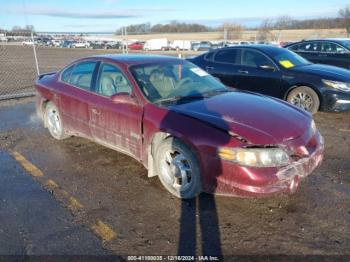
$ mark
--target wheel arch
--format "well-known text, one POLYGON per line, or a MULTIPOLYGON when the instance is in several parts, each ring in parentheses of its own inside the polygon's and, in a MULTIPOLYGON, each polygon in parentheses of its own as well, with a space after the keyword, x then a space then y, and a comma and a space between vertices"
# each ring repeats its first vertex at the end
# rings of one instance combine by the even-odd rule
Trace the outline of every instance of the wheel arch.
POLYGON ((42 99, 42 101, 40 103, 39 108, 39 112, 44 124, 44 127, 47 128, 47 121, 45 117, 45 111, 47 106, 51 101, 48 99, 42 99))
POLYGON ((202 170, 201 162, 198 158, 198 152, 192 143, 191 143, 185 139, 178 135, 173 134, 165 131, 159 131, 154 134, 150 140, 150 142, 147 147, 147 159, 148 177, 153 177, 158 175, 155 170, 154 165, 154 161, 155 161, 154 157, 156 152, 157 146, 163 141, 170 138, 178 139, 179 140, 184 144, 196 155, 198 162, 200 170, 202 170))

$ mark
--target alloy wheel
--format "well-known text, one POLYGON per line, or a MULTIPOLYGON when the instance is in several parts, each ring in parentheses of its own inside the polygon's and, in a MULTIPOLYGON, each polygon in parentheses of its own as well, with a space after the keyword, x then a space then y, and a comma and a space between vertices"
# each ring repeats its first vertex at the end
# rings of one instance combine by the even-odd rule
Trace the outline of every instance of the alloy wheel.
POLYGON ((170 186, 177 190, 182 191, 186 191, 191 185, 193 181, 192 176, 192 169, 190 166, 189 162, 182 153, 172 150, 168 150, 163 157, 161 164, 161 171, 166 183, 170 186))

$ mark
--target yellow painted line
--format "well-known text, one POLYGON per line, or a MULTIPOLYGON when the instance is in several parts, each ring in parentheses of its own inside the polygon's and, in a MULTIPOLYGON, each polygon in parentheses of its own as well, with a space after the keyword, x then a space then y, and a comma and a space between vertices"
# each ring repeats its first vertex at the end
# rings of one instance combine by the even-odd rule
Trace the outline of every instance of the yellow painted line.
MULTIPOLYGON (((92 231, 104 241, 109 241, 113 240, 116 236, 116 234, 111 227, 100 220, 97 220, 95 224, 91 226, 92 231)), ((25 170, 35 177, 43 177, 44 175, 42 171, 33 164, 17 151, 10 151, 11 155, 15 158, 16 161, 20 163, 25 170)), ((81 210, 84 206, 75 198, 69 195, 68 191, 62 190, 63 195, 68 199, 69 203, 68 207, 72 210, 81 210)), ((47 179, 46 184, 49 188, 54 189, 59 188, 59 185, 55 181, 51 179, 47 179)))
POLYGON ((67 191, 63 190, 61 190, 61 192, 68 201, 69 202, 68 204, 68 208, 73 211, 78 211, 82 209, 83 209, 83 205, 75 198, 71 196, 70 195, 67 191))
POLYGON ((19 152, 15 151, 10 151, 11 155, 15 158, 15 160, 21 164, 23 168, 33 176, 36 177, 42 177, 44 176, 43 172, 39 169, 22 155, 19 152))
POLYGON ((92 225, 91 228, 93 232, 97 235, 104 241, 110 241, 116 237, 116 233, 111 229, 111 227, 104 223, 100 220, 97 220, 96 224, 92 225))
POLYGON ((83 205, 75 198, 74 197, 70 197, 69 200, 69 208, 72 210, 78 210, 76 211, 83 209, 83 205))
POLYGON ((52 179, 48 179, 46 182, 46 184, 49 188, 54 189, 59 187, 57 183, 53 180, 52 179))
POLYGON ((350 132, 350 129, 339 129, 340 131, 345 132, 350 132))

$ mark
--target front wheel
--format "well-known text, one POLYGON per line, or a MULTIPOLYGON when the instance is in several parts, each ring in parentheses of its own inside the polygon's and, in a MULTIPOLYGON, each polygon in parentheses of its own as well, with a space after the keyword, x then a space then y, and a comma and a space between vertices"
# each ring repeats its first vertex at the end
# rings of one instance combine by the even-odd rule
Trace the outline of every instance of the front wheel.
POLYGON ((62 140, 70 136, 65 133, 64 127, 59 111, 55 105, 51 102, 50 102, 46 105, 45 112, 45 123, 52 137, 53 137, 58 140, 62 140))
POLYGON ((317 94, 312 88, 305 86, 301 86, 292 90, 289 94, 287 98, 287 101, 292 104, 305 110, 312 114, 316 114, 318 110, 320 105, 320 100, 317 94))
POLYGON ((157 148, 156 153, 156 169, 160 180, 163 185, 170 193, 179 198, 186 199, 190 199, 195 197, 201 193, 201 181, 199 165, 195 154, 189 147, 177 139, 173 138, 168 138, 161 143, 157 148))

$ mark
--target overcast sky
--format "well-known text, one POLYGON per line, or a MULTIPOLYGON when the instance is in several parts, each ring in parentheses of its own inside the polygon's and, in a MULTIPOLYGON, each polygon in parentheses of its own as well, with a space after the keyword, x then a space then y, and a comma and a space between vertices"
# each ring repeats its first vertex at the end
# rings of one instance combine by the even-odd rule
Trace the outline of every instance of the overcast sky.
POLYGON ((237 21, 249 26, 258 24, 264 18, 268 17, 273 18, 283 15, 288 15, 294 18, 334 17, 338 15, 338 10, 348 4, 350 0, 314 0, 292 1, 270 0, 248 0, 244 1, 224 0, 176 0, 172 1, 166 0, 62 0, 58 1, 40 0, 0 0, 0 28, 11 29, 14 25, 22 26, 29 24, 34 25, 36 31, 64 32, 68 31, 81 32, 112 32, 124 25, 148 22, 153 24, 164 23, 174 20, 189 22, 199 22, 208 25, 217 25, 225 21, 237 21))

